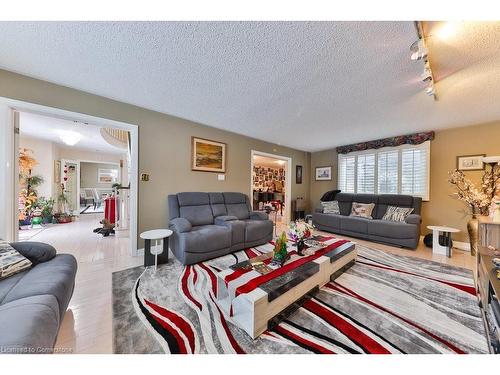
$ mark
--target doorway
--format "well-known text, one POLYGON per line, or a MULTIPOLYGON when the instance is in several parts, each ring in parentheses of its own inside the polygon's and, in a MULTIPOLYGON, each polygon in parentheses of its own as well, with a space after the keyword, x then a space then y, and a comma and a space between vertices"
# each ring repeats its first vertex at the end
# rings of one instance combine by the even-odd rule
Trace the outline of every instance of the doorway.
MULTIPOLYGON (((128 148, 122 154, 127 156, 112 160, 103 159, 104 154, 98 147, 94 151, 94 157, 85 156, 83 152, 93 151, 78 149, 73 142, 84 147, 84 137, 76 131, 63 131, 56 136, 58 142, 64 138, 67 144, 61 146, 65 153, 59 153, 59 147, 54 147, 55 139, 49 147, 42 147, 42 151, 38 153, 41 162, 42 174, 46 179, 44 186, 39 188, 45 196, 53 199, 54 213, 63 213, 72 220, 79 217, 82 198, 80 187, 80 162, 114 162, 127 177, 126 186, 120 187, 127 190, 126 195, 129 200, 127 204, 129 223, 126 227, 128 232, 126 245, 119 247, 127 250, 132 255, 137 255, 137 208, 138 130, 136 125, 128 124, 115 121, 4 98, 0 98, 0 141, 4 147, 0 156, 2 163, 0 170, 6 181, 6 189, 0 193, 0 206, 6 214, 0 222, 0 236, 10 241, 19 240, 19 195, 21 190, 19 184, 19 146, 23 125, 23 115, 51 118, 56 122, 64 122, 76 128, 107 130, 112 136, 117 130, 121 135, 126 134, 128 148), (58 196, 69 195, 58 202, 58 196), (67 208, 61 208, 65 203, 67 208)), ((84 224, 90 229, 94 224, 94 219, 87 215, 84 224)), ((104 174, 100 177, 104 180, 111 178, 104 174)), ((105 137, 99 137, 100 141, 105 142, 105 137)), ((50 224, 45 220, 45 224, 50 224)))
POLYGON ((271 220, 278 226, 287 225, 291 218, 291 179, 292 159, 288 157, 252 150, 251 153, 251 178, 250 185, 253 210, 268 212, 271 220))

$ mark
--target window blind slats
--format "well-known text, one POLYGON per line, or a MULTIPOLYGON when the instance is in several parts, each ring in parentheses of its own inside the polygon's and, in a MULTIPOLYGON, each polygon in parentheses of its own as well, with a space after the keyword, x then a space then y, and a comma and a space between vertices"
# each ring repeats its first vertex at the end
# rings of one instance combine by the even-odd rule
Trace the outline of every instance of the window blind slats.
POLYGON ((428 199, 429 167, 428 162, 430 155, 430 141, 417 146, 407 145, 373 151, 374 150, 339 155, 338 160, 339 169, 338 173, 339 189, 344 192, 357 193, 402 194, 408 194, 428 199))

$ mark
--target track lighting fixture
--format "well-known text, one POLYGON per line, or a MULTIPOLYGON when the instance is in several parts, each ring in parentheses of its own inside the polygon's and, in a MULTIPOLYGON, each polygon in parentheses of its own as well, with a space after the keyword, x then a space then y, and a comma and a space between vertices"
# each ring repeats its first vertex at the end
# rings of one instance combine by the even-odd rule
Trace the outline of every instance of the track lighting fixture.
POLYGON ((428 50, 426 45, 421 22, 417 21, 415 23, 418 39, 410 47, 411 54, 410 59, 413 61, 420 61, 420 60, 424 62, 424 70, 420 77, 421 81, 425 84, 425 91, 428 96, 432 96, 436 101, 436 96, 434 84, 433 74, 430 65, 428 57, 428 50))

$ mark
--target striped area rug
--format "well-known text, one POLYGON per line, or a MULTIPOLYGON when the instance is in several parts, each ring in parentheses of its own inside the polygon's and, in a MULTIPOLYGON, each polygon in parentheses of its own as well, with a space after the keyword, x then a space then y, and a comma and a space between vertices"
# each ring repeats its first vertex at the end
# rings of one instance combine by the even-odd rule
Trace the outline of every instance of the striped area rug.
POLYGON ((176 261, 159 267, 156 273, 151 269, 136 268, 113 274, 113 322, 114 350, 118 353, 291 353, 361 354, 366 353, 487 353, 487 345, 471 271, 411 257, 399 256, 357 245, 358 257, 356 264, 333 282, 328 283, 310 300, 275 328, 267 331, 254 341, 233 323, 231 317, 223 312, 216 302, 216 273, 239 261, 272 250, 271 243, 192 266, 183 267, 176 261))

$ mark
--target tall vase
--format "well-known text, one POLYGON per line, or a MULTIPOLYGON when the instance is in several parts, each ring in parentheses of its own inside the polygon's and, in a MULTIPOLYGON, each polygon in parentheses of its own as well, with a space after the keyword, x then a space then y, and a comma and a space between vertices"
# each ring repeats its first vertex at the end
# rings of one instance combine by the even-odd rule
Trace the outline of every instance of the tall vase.
POLYGON ((477 218, 477 214, 472 214, 472 216, 470 220, 469 220, 467 224, 467 228, 469 236, 470 247, 471 251, 471 255, 474 256, 476 255, 478 243, 478 237, 479 221, 477 218))

